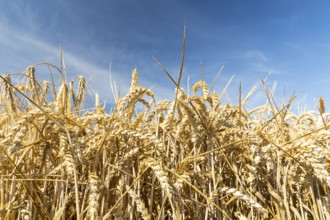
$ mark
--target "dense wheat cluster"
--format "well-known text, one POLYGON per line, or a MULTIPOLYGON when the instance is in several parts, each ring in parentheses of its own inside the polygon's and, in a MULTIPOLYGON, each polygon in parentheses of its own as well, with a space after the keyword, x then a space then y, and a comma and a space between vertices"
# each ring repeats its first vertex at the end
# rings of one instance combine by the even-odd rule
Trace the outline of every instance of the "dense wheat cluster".
POLYGON ((0 219, 243 219, 330 219, 330 198, 329 194, 330 180, 330 115, 325 112, 324 100, 320 98, 319 111, 296 115, 291 110, 292 99, 286 104, 278 106, 265 85, 265 92, 268 97, 268 104, 248 111, 245 107, 254 90, 245 97, 239 97, 239 106, 224 103, 222 94, 211 93, 205 81, 197 82, 192 89, 193 94, 188 94, 177 85, 175 100, 156 100, 152 91, 138 85, 138 71, 133 71, 130 91, 116 102, 114 109, 109 114, 103 108, 97 95, 93 111, 81 111, 86 91, 87 81, 81 76, 78 82, 67 82, 60 69, 45 63, 60 73, 60 84, 57 89, 52 81, 36 81, 35 66, 28 67, 23 75, 24 82, 14 84, 10 74, 2 75, 0 81, 0 219))

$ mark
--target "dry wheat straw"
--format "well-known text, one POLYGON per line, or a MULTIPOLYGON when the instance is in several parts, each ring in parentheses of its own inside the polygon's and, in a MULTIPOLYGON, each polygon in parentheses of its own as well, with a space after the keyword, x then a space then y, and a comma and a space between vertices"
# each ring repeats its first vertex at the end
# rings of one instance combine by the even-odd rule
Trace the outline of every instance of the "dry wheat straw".
POLYGON ((37 65, 29 67, 24 75, 28 83, 12 85, 11 74, 1 75, 0 100, 0 219, 121 219, 175 219, 311 219, 316 218, 325 219, 329 218, 330 156, 330 114, 325 112, 324 100, 320 97, 318 111, 310 111, 297 115, 291 108, 291 102, 279 105, 274 101, 273 92, 263 83, 268 101, 266 105, 258 106, 253 109, 246 109, 248 100, 260 85, 253 87, 245 98, 239 96, 239 106, 224 103, 224 96, 231 79, 220 95, 209 90, 206 81, 199 81, 193 87, 193 96, 189 96, 174 79, 176 99, 156 102, 152 90, 139 86, 137 69, 132 70, 132 79, 130 91, 120 99, 118 94, 113 112, 106 113, 97 93, 95 97, 95 110, 81 111, 87 91, 87 83, 84 77, 78 77, 78 89, 75 94, 72 81, 67 84, 61 69, 49 64, 43 64, 62 76, 57 89, 53 79, 51 91, 47 81, 37 82, 36 77, 37 65))
POLYGON ((142 219, 146 220, 150 220, 151 219, 151 215, 148 213, 148 209, 147 209, 145 204, 142 200, 132 189, 127 187, 128 188, 127 190, 129 195, 132 199, 136 205, 137 210, 141 215, 142 219))

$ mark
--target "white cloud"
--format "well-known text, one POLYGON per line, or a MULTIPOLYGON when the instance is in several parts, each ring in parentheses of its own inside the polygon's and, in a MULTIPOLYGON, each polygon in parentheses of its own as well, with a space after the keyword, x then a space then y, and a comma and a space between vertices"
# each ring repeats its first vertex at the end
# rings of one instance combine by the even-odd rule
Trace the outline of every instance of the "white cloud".
POLYGON ((222 58, 227 59, 235 59, 245 61, 249 61, 253 60, 259 62, 268 62, 269 60, 269 58, 264 52, 257 49, 252 49, 250 50, 243 50, 245 51, 237 50, 232 52, 231 55, 222 55, 222 58))
POLYGON ((304 47, 299 44, 290 42, 286 42, 285 45, 293 49, 298 51, 299 52, 305 54, 303 55, 308 55, 310 54, 309 50, 305 47, 304 47))
MULTIPOLYGON (((1 74, 12 72, 24 71, 27 66, 42 62, 49 62, 56 65, 59 61, 60 45, 54 45, 49 41, 42 39, 36 35, 24 33, 24 31, 0 21, 0 46, 3 52, 0 55, 1 74)), ((110 77, 109 66, 101 66, 97 63, 87 60, 76 54, 75 54, 63 48, 63 58, 68 73, 67 78, 70 80, 79 74, 88 78, 92 77, 91 84, 94 91, 98 93, 103 100, 107 100, 107 103, 110 104, 114 102, 110 86, 110 77)), ((121 96, 125 95, 129 89, 131 78, 130 72, 123 74, 118 72, 112 71, 112 79, 116 81, 121 90, 121 96)), ((173 86, 170 88, 166 86, 166 82, 161 84, 157 84, 153 91, 155 92, 157 100, 166 99, 172 99, 172 95, 174 94, 173 86)), ((139 85, 152 87, 155 83, 149 80, 148 79, 148 75, 140 77, 139 85)), ((125 57, 124 51, 116 50, 116 56, 125 57)), ((46 74, 38 77, 41 80, 50 80, 49 75, 46 74)))
POLYGON ((259 60, 265 62, 266 62, 270 59, 261 51, 257 50, 247 50, 249 51, 245 51, 241 52, 240 58, 254 59, 259 60))

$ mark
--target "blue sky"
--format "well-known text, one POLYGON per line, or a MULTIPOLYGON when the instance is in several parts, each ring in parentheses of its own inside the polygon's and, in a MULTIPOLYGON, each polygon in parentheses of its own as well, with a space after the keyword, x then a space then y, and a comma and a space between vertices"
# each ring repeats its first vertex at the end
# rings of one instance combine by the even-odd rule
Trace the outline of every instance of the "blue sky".
MULTIPOLYGON (((279 98, 285 96, 287 100, 295 89, 298 102, 304 100, 309 110, 315 108, 315 99, 322 95, 325 99, 326 105, 330 100, 329 86, 330 82, 330 1, 256 0, 211 0, 207 1, 169 0, 164 1, 156 0, 118 0, 114 1, 98 0, 93 1, 75 0, 30 1, 20 0, 1 0, 0 5, 0 73, 21 72, 29 65, 46 61, 59 66, 59 47, 63 47, 65 64, 69 80, 76 79, 79 74, 92 78, 91 87, 108 103, 114 102, 109 83, 109 67, 111 63, 112 76, 120 87, 123 95, 129 88, 132 68, 137 67, 139 74, 139 84, 148 87, 153 87, 157 100, 165 99, 173 99, 175 87, 151 57, 155 56, 176 78, 180 69, 183 26, 187 26, 186 59, 182 84, 187 90, 188 78, 191 86, 201 78, 200 64, 202 63, 206 80, 210 85, 222 66, 226 65, 214 90, 220 94, 230 77, 235 76, 228 90, 228 96, 233 103, 237 102, 239 82, 243 85, 243 96, 255 85, 271 73, 267 80, 269 86, 277 83, 275 96, 279 98)), ((265 102, 264 90, 260 88, 249 105, 253 106, 265 102)), ((37 72, 37 79, 50 79, 47 71, 41 68, 37 72)))

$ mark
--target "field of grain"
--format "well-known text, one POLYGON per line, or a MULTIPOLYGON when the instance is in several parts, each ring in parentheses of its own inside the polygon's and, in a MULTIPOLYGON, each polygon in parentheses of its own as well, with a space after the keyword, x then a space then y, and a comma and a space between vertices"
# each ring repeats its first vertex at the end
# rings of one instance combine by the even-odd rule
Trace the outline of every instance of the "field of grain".
POLYGON ((96 94, 95 109, 81 112, 87 87, 85 78, 79 77, 77 82, 67 82, 61 69, 49 64, 44 64, 52 70, 52 77, 60 77, 60 84, 57 88, 53 81, 40 81, 36 79, 38 67, 31 66, 21 75, 23 82, 14 83, 10 74, 1 75, 0 87, 0 219, 229 219, 321 219, 330 219, 330 130, 330 114, 326 112, 323 98, 319 98, 319 111, 309 111, 298 115, 292 112, 294 96, 285 104, 277 104, 266 85, 261 83, 268 100, 267 104, 247 111, 246 104, 256 88, 246 96, 239 97, 238 107, 224 102, 224 93, 212 93, 205 81, 198 81, 192 88, 193 94, 187 94, 176 82, 176 98, 172 100, 157 100, 152 91, 138 84, 138 72, 133 70, 130 91, 125 96, 118 98, 112 112, 106 112, 96 94))

